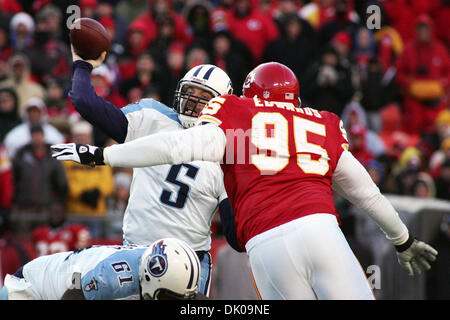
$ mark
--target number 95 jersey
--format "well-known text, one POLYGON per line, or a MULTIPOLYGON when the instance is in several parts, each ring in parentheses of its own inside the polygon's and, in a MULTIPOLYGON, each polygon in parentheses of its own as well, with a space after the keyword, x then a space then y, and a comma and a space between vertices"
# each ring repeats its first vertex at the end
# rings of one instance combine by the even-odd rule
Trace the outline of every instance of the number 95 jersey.
POLYGON ((329 213, 337 216, 332 193, 332 175, 342 152, 349 147, 342 121, 333 113, 307 108, 296 108, 293 104, 267 101, 256 98, 249 98, 225 95, 210 100, 203 110, 199 122, 217 124, 226 135, 227 141, 222 167, 224 174, 225 187, 235 213, 235 222, 239 244, 243 249, 246 242, 254 236, 265 231, 300 217, 316 213, 329 213))

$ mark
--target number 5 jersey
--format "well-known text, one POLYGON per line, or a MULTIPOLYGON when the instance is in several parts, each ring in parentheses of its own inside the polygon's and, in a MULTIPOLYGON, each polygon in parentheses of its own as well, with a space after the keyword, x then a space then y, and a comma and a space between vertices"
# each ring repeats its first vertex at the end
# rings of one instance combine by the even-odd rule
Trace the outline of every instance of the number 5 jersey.
MULTIPOLYGON (((137 168, 133 169, 133 181, 130 191, 130 196, 124 216, 123 229, 125 243, 141 245, 149 244, 158 239, 168 237, 175 237, 186 242, 196 251, 202 250, 209 251, 211 246, 210 229, 211 222, 220 202, 227 198, 223 180, 223 174, 219 164, 205 161, 194 161, 189 163, 177 165, 163 165, 152 167, 137 168)), ((184 130, 175 111, 152 99, 142 99, 137 103, 129 105, 121 109, 127 118, 128 122, 127 134, 125 142, 131 141, 151 134, 170 131, 184 130)), ((146 152, 144 147, 141 152, 146 152)))

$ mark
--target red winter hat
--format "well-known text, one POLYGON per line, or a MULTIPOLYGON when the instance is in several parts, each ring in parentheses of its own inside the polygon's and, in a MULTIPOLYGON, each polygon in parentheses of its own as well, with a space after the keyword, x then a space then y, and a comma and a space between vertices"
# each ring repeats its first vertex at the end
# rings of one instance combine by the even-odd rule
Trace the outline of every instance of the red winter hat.
POLYGON ((348 46, 349 47, 351 47, 352 43, 352 41, 350 36, 348 33, 344 31, 339 31, 341 32, 336 33, 333 38, 332 41, 334 43, 342 43, 348 46))

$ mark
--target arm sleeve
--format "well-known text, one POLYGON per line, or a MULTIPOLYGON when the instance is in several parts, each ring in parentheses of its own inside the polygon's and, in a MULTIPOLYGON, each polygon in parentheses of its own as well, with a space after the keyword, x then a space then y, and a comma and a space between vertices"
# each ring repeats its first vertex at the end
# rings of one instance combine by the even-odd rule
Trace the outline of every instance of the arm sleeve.
POLYGON ((73 66, 72 87, 69 96, 73 104, 82 117, 94 126, 99 128, 116 141, 120 143, 124 142, 127 134, 128 120, 120 108, 98 96, 96 94, 90 82, 90 74, 92 70, 92 66, 88 63, 83 61, 76 61, 73 66))
POLYGON ((398 216, 398 214, 390 202, 381 194, 379 189, 373 181, 366 170, 356 158, 349 151, 344 151, 339 160, 333 176, 333 189, 360 209, 370 216, 385 234, 388 239, 395 245, 399 245, 407 241, 409 234, 408 229, 398 216))
POLYGON ((142 137, 124 144, 114 145, 105 148, 103 152, 104 160, 105 164, 115 167, 127 167, 132 168, 152 166, 166 164, 176 164, 185 163, 197 160, 219 162, 223 159, 226 142, 226 137, 223 131, 218 126, 211 124, 205 124, 188 129, 179 131, 159 133, 142 137))
POLYGON ((220 202, 219 207, 219 211, 223 232, 229 245, 235 250, 239 252, 245 252, 239 247, 238 243, 235 225, 234 217, 234 213, 231 207, 231 204, 228 198, 227 198, 220 202))

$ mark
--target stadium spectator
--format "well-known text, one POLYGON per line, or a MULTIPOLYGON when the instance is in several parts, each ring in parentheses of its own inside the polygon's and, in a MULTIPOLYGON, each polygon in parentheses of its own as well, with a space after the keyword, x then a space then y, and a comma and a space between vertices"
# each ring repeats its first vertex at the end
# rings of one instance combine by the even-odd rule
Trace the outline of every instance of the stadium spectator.
MULTIPOLYGON (((330 21, 333 17, 335 13, 334 6, 334 0, 321 0, 319 1, 313 1, 306 3, 301 7, 299 12, 300 16, 308 21, 315 30, 320 30, 324 24, 330 21)), ((282 0, 279 4, 293 2, 295 1, 289 0, 282 0)))
POLYGON ((432 176, 436 178, 439 173, 440 173, 442 165, 444 164, 446 160, 450 158, 450 134, 448 137, 443 140, 439 149, 434 151, 430 157, 428 164, 428 167, 432 176))
POLYGON ((234 94, 241 95, 242 91, 241 85, 244 81, 246 76, 250 70, 250 66, 252 65, 252 60, 251 55, 247 47, 238 40, 234 39, 228 31, 224 30, 223 31, 215 32, 212 41, 213 51, 211 59, 213 64, 219 67, 227 73, 231 80, 234 86, 234 94))
POLYGON ((396 194, 407 195, 413 195, 413 190, 414 184, 419 174, 423 168, 423 162, 422 155, 418 149, 414 147, 407 147, 402 153, 398 161, 394 165, 392 169, 392 173, 397 185, 395 192, 396 194))
POLYGON ((71 62, 70 51, 66 44, 61 39, 61 30, 60 25, 62 18, 62 14, 58 8, 52 4, 48 4, 36 13, 36 25, 32 44, 23 49, 23 53, 27 56, 30 62, 31 72, 37 82, 43 85, 49 77, 58 78, 64 81, 69 81, 71 74, 70 66, 71 62))
POLYGON ((400 100, 397 84, 395 80, 395 72, 393 68, 388 69, 384 69, 376 53, 379 48, 371 31, 365 28, 360 28, 357 34, 352 54, 358 69, 358 83, 360 95, 360 101, 368 113, 370 128, 380 132, 381 126, 379 115, 380 110, 389 103, 400 100))
MULTIPOLYGON (((359 104, 355 102, 352 102, 345 107, 342 113, 341 118, 343 122, 344 128, 349 132, 351 131, 353 126, 360 126, 365 129, 365 148, 367 148, 367 151, 375 157, 378 157, 383 154, 386 150, 385 144, 375 130, 371 129, 369 122, 369 117, 367 113, 363 107, 359 104)), ((351 136, 349 140, 351 144, 351 136)), ((361 131, 359 128, 357 131, 361 131)))
POLYGON ((16 126, 7 133, 4 139, 4 142, 10 156, 13 158, 18 149, 22 147, 31 141, 30 129, 32 125, 37 124, 42 126, 44 133, 45 140, 47 144, 53 144, 57 141, 63 142, 66 138, 54 127, 47 123, 46 107, 44 103, 40 98, 32 97, 24 105, 24 111, 22 115, 24 122, 16 126))
POLYGON ((148 11, 143 13, 130 23, 133 25, 139 25, 143 27, 143 31, 146 35, 146 40, 151 41, 157 37, 159 27, 156 22, 158 17, 166 15, 170 16, 174 21, 174 40, 180 41, 184 43, 184 45, 189 46, 193 39, 192 33, 187 24, 185 19, 178 13, 173 10, 173 1, 159 0, 148 0, 148 11))
POLYGON ((183 9, 182 14, 185 19, 189 29, 192 34, 193 38, 193 42, 205 46, 210 46, 212 34, 211 33, 211 27, 210 14, 212 7, 208 1, 204 0, 187 1, 183 9))
POLYGON ((125 81, 133 77, 135 73, 136 69, 136 61, 137 57, 145 51, 149 45, 151 41, 151 36, 144 21, 141 19, 137 19, 129 25, 126 33, 124 46, 125 48, 123 55, 120 56, 118 61, 120 73, 123 81, 125 81))
POLYGON ((13 48, 10 41, 9 34, 9 27, 7 23, 0 17, 0 60, 2 60, 7 61, 12 54, 13 52, 13 48))
POLYGON ((433 131, 433 123, 438 113, 446 107, 446 92, 448 93, 450 82, 450 63, 448 54, 446 49, 435 37, 434 27, 432 21, 428 15, 420 15, 415 24, 415 37, 405 45, 405 49, 398 61, 398 73, 397 80, 403 92, 403 105, 405 129, 409 132, 422 133, 433 131))
MULTIPOLYGON (((114 87, 113 84, 115 80, 113 72, 108 68, 106 64, 102 64, 102 65, 92 71, 91 76, 91 82, 95 92, 98 96, 103 98, 108 101, 120 108, 127 104, 126 98, 119 92, 118 88, 114 87)), ((101 134, 95 131, 94 135, 97 142, 101 134)), ((100 142, 103 146, 105 142, 103 138, 100 138, 101 142, 100 142)))
POLYGON ((359 27, 358 23, 360 20, 353 9, 352 5, 352 1, 348 0, 334 0, 334 10, 333 15, 328 21, 324 23, 320 29, 319 36, 319 49, 321 50, 325 48, 332 40, 335 34, 341 31, 344 31, 349 34, 350 38, 354 39, 357 31, 359 27))
POLYGON ((109 28, 113 30, 112 36, 111 38, 113 43, 123 43, 128 25, 129 23, 118 15, 116 14, 114 1, 106 0, 99 0, 95 8, 95 17, 100 23, 104 23, 105 28, 109 28))
POLYGON ((280 37, 268 43, 264 56, 264 61, 277 61, 286 65, 291 68, 299 79, 303 79, 303 76, 307 68, 314 60, 316 54, 317 36, 315 32, 307 21, 300 18, 296 13, 278 18, 278 22, 281 32, 280 37))
POLYGON ((13 128, 21 123, 22 121, 18 114, 18 98, 16 93, 13 89, 9 88, 1 88, 0 91, 0 144, 8 132, 13 128))
POLYGON ((27 233, 31 231, 36 225, 45 221, 53 206, 57 204, 62 205, 65 201, 67 193, 67 179, 62 164, 52 158, 49 146, 46 142, 44 128, 39 124, 34 124, 29 127, 31 137, 30 142, 18 150, 13 159, 14 192, 13 209, 12 213, 15 217, 14 223, 20 232, 27 233))
MULTIPOLYGON (((185 51, 185 47, 182 43, 178 42, 173 42, 168 48, 167 54, 166 58, 167 66, 169 70, 168 72, 170 76, 170 82, 168 86, 167 92, 174 92, 176 88, 179 81, 182 77, 187 71, 185 68, 185 58, 186 60, 185 51)), ((172 101, 171 99, 169 105, 171 105, 172 101)), ((167 102, 168 99, 163 100, 167 102)))
POLYGON ((118 1, 118 2, 115 8, 115 10, 116 14, 123 19, 128 23, 132 22, 134 20, 140 15, 144 12, 148 12, 148 0, 129 0, 123 1, 118 1))
POLYGON ((210 59, 209 52, 203 46, 199 45, 194 45, 189 48, 186 53, 185 64, 185 69, 189 70, 198 65, 210 63, 210 59))
POLYGON ((75 250, 79 248, 85 248, 91 245, 91 236, 89 231, 84 225, 72 223, 67 223, 65 208, 64 204, 53 204, 50 212, 48 216, 48 221, 32 230, 31 241, 37 257, 40 256, 62 252, 75 250))
POLYGON ((91 18, 95 18, 95 8, 97 7, 98 3, 98 1, 96 0, 80 0, 78 4, 79 8, 80 6, 81 15, 82 17, 91 18))
POLYGON ((28 247, 23 244, 23 242, 10 232, 9 223, 8 218, 0 215, 0 288, 2 288, 4 284, 3 281, 6 274, 14 274, 17 269, 29 261, 34 258, 32 250, 28 247))
MULTIPOLYGON (((68 181, 68 195, 66 204, 67 216, 67 221, 82 224, 88 227, 93 239, 104 236, 103 221, 106 211, 106 197, 112 193, 114 184, 112 171, 110 167, 97 167, 93 168, 80 165, 74 162, 63 162, 68 181)), ((72 135, 73 141, 77 141, 77 143, 84 143, 93 142, 93 129, 91 125, 83 120, 72 125, 72 135)))
POLYGON ((251 53, 255 64, 261 62, 262 57, 268 43, 273 40, 279 37, 279 31, 274 21, 261 12, 259 10, 257 6, 253 4, 251 0, 235 0, 231 8, 227 10, 225 19, 226 27, 234 37, 247 45, 251 53))
POLYGON ((345 107, 352 97, 355 91, 352 82, 350 68, 342 66, 339 61, 338 54, 334 48, 328 47, 321 55, 320 60, 311 65, 307 70, 303 78, 301 92, 302 98, 307 105, 311 105, 318 109, 323 110, 330 111, 338 115, 341 115, 345 107))
POLYGON ((428 174, 424 172, 420 172, 417 177, 412 187, 412 194, 414 197, 421 198, 429 199, 430 198, 434 198, 436 194, 436 191, 435 184, 432 177, 428 174))
POLYGON ((35 97, 43 99, 45 96, 45 90, 42 85, 33 80, 31 76, 30 66, 30 62, 27 56, 19 52, 13 54, 8 61, 8 76, 4 80, 0 82, 0 88, 9 87, 14 89, 18 95, 19 105, 18 114, 22 115, 25 108, 25 104, 30 98, 35 97))
POLYGON ((185 46, 179 41, 174 41, 175 24, 173 19, 169 16, 163 16, 158 18, 158 32, 157 36, 154 40, 150 42, 149 46, 149 50, 154 58, 157 64, 163 66, 167 65, 167 61, 166 61, 169 49, 173 45, 179 43, 181 47, 185 46))
POLYGON ((436 179, 435 178, 436 192, 436 197, 442 199, 446 200, 450 199, 450 156, 447 156, 447 157, 444 162, 440 168, 439 173, 436 179))
POLYGON ((404 42, 401 36, 398 31, 389 24, 389 19, 387 15, 385 10, 381 6, 381 14, 380 29, 376 30, 374 36, 376 42, 377 50, 376 54, 384 73, 388 72, 393 73, 396 69, 396 65, 398 57, 400 56, 404 49, 404 42))
POLYGON ((53 126, 65 136, 70 136, 70 122, 72 117, 74 116, 75 110, 72 104, 70 103, 65 90, 63 81, 53 78, 49 78, 45 83, 46 93, 45 97, 43 101, 46 106, 46 111, 48 118, 48 123, 53 126))
POLYGON ((10 24, 10 31, 11 29, 10 38, 11 44, 14 50, 22 50, 27 47, 33 42, 33 38, 35 29, 35 23, 32 17, 28 13, 24 12, 19 12, 14 15, 11 19, 10 24))
POLYGON ((141 91, 139 96, 143 97, 143 91, 148 87, 157 85, 159 87, 166 88, 168 79, 165 73, 165 70, 160 67, 155 61, 152 55, 147 51, 138 56, 136 67, 136 73, 134 77, 126 81, 123 81, 119 89, 121 94, 128 102, 124 104, 117 104, 110 100, 106 99, 114 104, 122 107, 128 103, 132 103, 137 101, 135 93, 133 98, 129 97, 132 89, 141 91))

